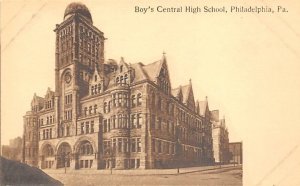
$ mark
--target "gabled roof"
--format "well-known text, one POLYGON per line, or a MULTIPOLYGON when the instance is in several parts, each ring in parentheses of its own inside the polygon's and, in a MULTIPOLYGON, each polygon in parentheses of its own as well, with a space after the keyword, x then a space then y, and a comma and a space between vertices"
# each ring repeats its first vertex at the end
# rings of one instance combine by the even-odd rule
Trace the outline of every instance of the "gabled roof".
POLYGON ((40 104, 44 102, 44 98, 41 97, 36 95, 36 93, 35 93, 32 100, 31 104, 33 105, 40 104))
POLYGON ((158 61, 143 66, 144 71, 147 73, 149 80, 153 81, 154 83, 156 80, 156 79, 159 75, 163 62, 162 60, 158 60, 158 61))
POLYGON ((205 116, 207 111, 209 111, 208 106, 208 102, 206 99, 205 101, 201 101, 199 102, 200 112, 200 116, 205 116))
POLYGON ((183 97, 183 103, 187 103, 189 96, 190 89, 190 85, 183 85, 185 86, 181 86, 182 93, 183 97))
POLYGON ((54 91, 51 90, 49 86, 48 88, 45 96, 45 99, 48 99, 53 97, 54 95, 54 91))

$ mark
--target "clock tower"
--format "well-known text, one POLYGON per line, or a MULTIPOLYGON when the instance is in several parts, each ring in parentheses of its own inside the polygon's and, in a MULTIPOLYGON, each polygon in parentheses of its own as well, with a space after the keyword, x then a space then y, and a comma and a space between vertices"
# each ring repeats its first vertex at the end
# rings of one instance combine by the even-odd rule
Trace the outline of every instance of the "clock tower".
POLYGON ((103 69, 104 57, 103 53, 104 49, 104 41, 105 39, 102 32, 93 25, 92 17, 89 10, 84 4, 78 3, 72 3, 67 6, 64 15, 64 20, 61 24, 57 24, 55 29, 56 35, 56 47, 55 70, 55 103, 56 111, 55 115, 58 122, 57 131, 57 137, 70 136, 77 135, 76 126, 76 121, 80 113, 81 108, 79 103, 81 98, 88 94, 89 86, 89 80, 96 68, 103 78, 103 69))

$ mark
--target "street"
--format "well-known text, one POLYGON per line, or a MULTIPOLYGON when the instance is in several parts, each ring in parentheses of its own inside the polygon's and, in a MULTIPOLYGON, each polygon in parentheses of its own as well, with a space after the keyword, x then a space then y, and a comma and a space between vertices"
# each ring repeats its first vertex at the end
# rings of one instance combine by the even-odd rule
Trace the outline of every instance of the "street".
MULTIPOLYGON (((180 174, 174 174, 176 173, 168 174, 157 174, 147 174, 150 172, 145 172, 146 174, 135 174, 123 172, 110 175, 106 173, 104 174, 90 171, 90 173, 86 171, 81 173, 81 171, 70 171, 65 174, 60 170, 45 172, 52 177, 62 182, 67 186, 80 185, 80 186, 113 185, 192 185, 215 186, 242 186, 242 166, 237 167, 226 167, 204 170, 198 171, 194 171, 193 169, 189 172, 187 171, 180 174)), ((140 170, 141 172, 144 170, 140 170)))

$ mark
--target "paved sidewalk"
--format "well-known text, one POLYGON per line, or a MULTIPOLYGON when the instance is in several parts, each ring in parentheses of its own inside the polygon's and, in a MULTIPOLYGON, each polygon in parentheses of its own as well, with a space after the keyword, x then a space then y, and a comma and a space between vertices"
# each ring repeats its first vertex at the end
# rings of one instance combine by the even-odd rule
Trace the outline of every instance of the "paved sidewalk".
MULTIPOLYGON (((168 175, 177 174, 177 169, 138 169, 120 170, 116 170, 112 169, 112 174, 117 175, 168 175)), ((179 173, 182 174, 205 171, 211 170, 220 169, 220 165, 215 165, 213 166, 208 166, 194 167, 180 168, 180 169, 179 173)), ((85 169, 79 170, 67 169, 67 174, 90 174, 88 175, 95 174, 103 175, 107 174, 111 174, 110 170, 109 169, 101 170, 95 170, 85 169)), ((65 169, 44 169, 43 171, 47 173, 48 174, 64 174, 65 169)), ((222 165, 221 168, 228 168, 241 167, 241 165, 235 166, 231 164, 229 165, 222 165)))

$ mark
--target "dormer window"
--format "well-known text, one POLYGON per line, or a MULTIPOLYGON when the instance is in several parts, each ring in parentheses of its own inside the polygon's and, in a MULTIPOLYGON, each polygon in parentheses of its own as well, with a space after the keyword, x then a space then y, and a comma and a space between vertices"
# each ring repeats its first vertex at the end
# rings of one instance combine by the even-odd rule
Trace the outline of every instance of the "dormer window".
POLYGON ((123 70, 123 65, 121 65, 120 68, 120 72, 124 71, 123 70))
POLYGON ((123 84, 123 76, 121 76, 120 79, 120 83, 123 84))
POLYGON ((120 83, 119 82, 119 77, 117 77, 116 80, 116 84, 120 83))
POLYGON ((94 88, 95 88, 94 91, 96 95, 97 93, 97 86, 96 84, 94 88))
POLYGON ((98 93, 100 93, 101 89, 101 84, 98 84, 98 93))
POLYGON ((95 81, 97 81, 97 75, 95 75, 94 80, 95 81))
POLYGON ((94 86, 92 86, 91 89, 91 95, 94 95, 94 86))

